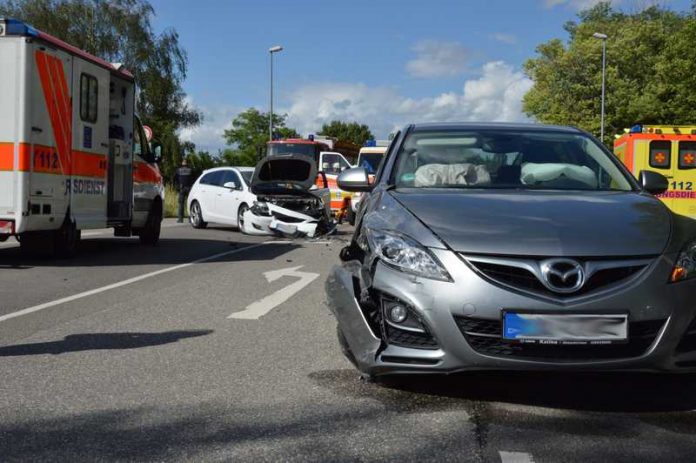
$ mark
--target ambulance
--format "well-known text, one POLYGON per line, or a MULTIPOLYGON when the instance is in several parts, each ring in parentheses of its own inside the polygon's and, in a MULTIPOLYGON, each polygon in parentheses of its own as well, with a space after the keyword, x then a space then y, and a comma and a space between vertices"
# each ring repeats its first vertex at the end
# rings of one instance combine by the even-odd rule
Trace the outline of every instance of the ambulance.
POLYGON ((163 209, 164 191, 162 177, 156 164, 158 157, 149 144, 143 126, 135 114, 135 85, 133 75, 118 64, 111 64, 17 20, 0 18, 0 170, 0 242, 15 235, 23 251, 69 256, 75 253, 82 229, 114 228, 116 236, 138 235, 143 244, 155 244, 159 238, 163 209))
POLYGON ((614 153, 628 168, 637 177, 641 170, 649 170, 657 172, 663 175, 668 179, 669 187, 668 191, 658 197, 676 213, 696 219, 696 126, 636 125, 627 130, 614 141, 614 153))

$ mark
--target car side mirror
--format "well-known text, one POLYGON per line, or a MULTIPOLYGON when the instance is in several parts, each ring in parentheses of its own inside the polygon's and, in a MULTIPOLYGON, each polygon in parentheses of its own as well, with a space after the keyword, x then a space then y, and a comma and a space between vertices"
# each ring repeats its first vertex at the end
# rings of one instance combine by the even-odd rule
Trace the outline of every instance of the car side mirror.
POLYGON ((223 187, 231 190, 235 190, 237 189, 237 185, 236 182, 231 181, 229 182, 224 183, 223 187))
POLYGON ((350 192, 368 192, 373 189, 374 185, 370 183, 367 171, 363 167, 358 167, 345 170, 338 175, 337 181, 338 187, 342 190, 350 192))
POLYGON ((661 174, 653 171, 646 170, 642 170, 639 175, 639 182, 644 191, 646 191, 654 195, 658 195, 664 193, 668 190, 669 184, 668 179, 661 174))

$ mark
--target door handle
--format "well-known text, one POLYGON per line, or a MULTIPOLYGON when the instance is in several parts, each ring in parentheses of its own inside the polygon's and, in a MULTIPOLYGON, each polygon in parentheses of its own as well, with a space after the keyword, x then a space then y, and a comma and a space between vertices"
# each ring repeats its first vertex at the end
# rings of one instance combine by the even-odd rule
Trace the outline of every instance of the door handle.
POLYGON ((101 146, 107 148, 109 147, 108 143, 101 143, 101 146))
POLYGON ((43 129, 39 127, 33 126, 32 126, 31 130, 33 131, 31 132, 35 132, 39 133, 43 132, 43 129))

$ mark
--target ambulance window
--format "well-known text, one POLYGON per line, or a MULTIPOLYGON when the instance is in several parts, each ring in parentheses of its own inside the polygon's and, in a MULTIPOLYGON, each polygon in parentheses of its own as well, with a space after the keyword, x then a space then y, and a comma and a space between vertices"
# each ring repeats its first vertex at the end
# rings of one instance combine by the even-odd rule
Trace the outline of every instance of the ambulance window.
POLYGON ((671 169, 671 141, 656 140, 650 142, 649 164, 651 168, 662 169, 671 169))
POLYGON ((140 129, 140 124, 135 124, 134 129, 134 155, 143 156, 142 143, 143 136, 140 129))
POLYGON ((690 141, 679 141, 679 169, 683 170, 696 168, 696 142, 690 141))
POLYGON ((97 122, 98 94, 98 83, 96 77, 83 73, 80 80, 80 116, 83 121, 93 123, 97 122))

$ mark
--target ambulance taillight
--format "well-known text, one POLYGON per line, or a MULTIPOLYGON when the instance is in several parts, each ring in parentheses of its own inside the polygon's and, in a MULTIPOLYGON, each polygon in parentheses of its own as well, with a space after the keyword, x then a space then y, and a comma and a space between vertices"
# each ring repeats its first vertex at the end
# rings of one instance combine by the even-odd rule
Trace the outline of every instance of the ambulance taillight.
POLYGON ((14 221, 0 220, 0 235, 8 234, 10 235, 14 234, 14 221))

